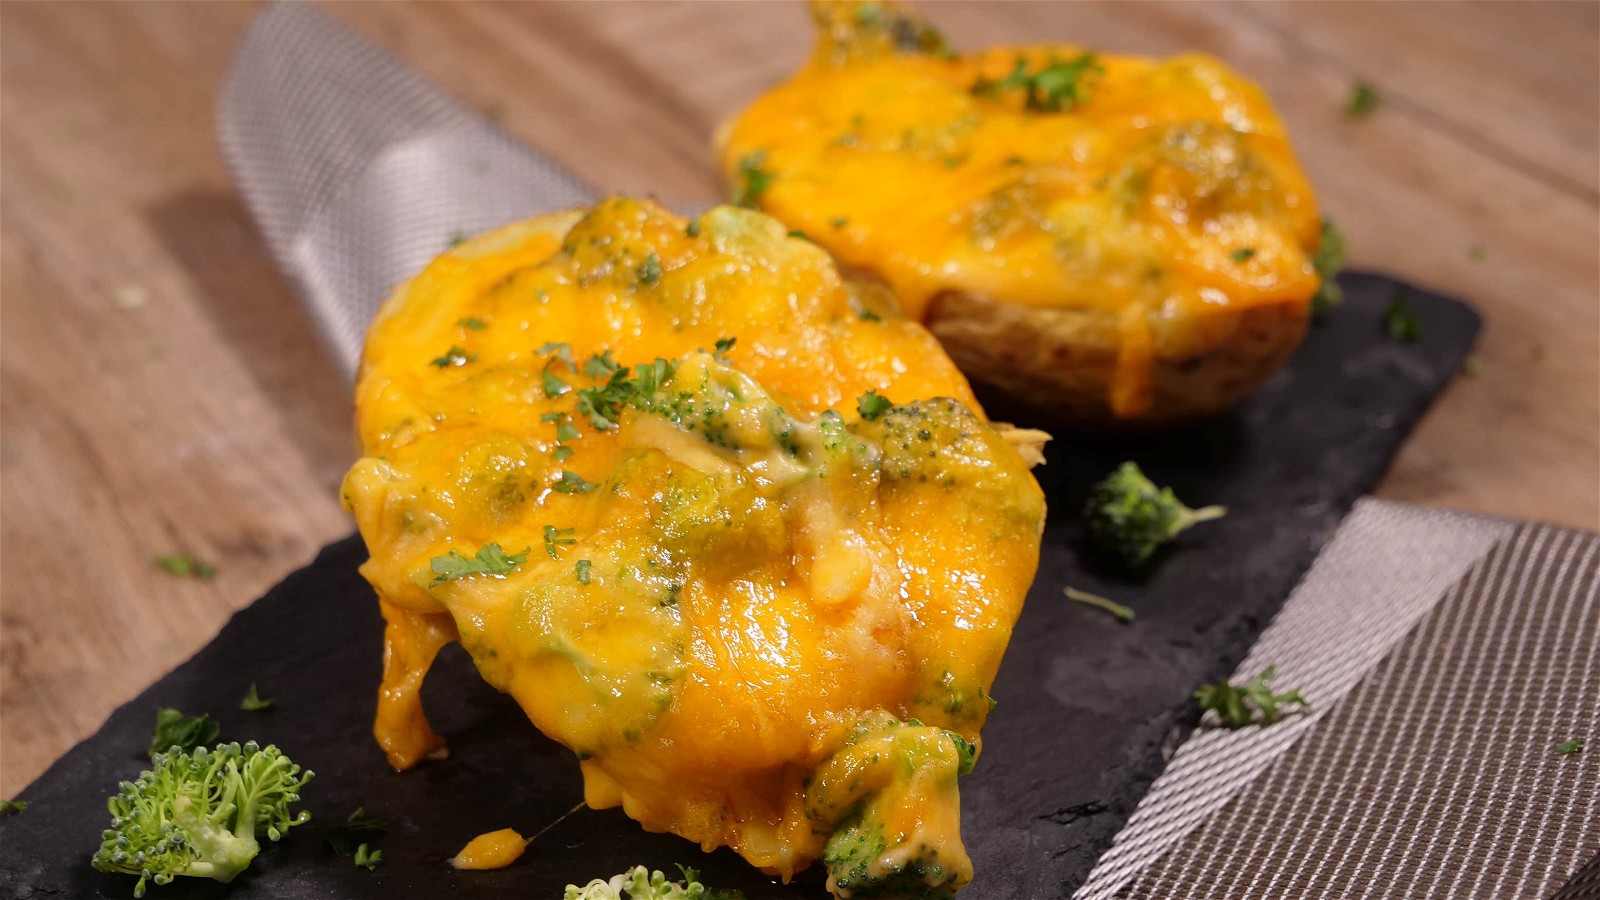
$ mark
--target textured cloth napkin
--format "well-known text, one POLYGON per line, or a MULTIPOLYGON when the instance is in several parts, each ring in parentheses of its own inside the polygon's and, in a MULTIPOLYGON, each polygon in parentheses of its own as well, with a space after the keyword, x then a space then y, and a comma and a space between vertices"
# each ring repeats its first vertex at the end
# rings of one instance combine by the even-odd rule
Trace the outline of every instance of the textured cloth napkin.
MULTIPOLYGON (((1600 844, 1600 536, 1367 500, 1358 505, 1236 674, 1239 682, 1275 665, 1278 686, 1299 688, 1313 710, 1270 727, 1232 731, 1202 727, 1183 745, 1075 897, 1090 900, 1124 897, 1543 897, 1564 883, 1600 844), (1574 738, 1586 742, 1582 751, 1558 755, 1554 745, 1574 738)), ((223 96, 219 127, 224 153, 276 260, 302 294, 339 362, 353 374, 367 324, 383 298, 455 239, 544 211, 581 204, 593 194, 560 169, 307 4, 269 6, 246 35, 223 96)), ((1579 878, 1565 895, 1584 896, 1579 878)))

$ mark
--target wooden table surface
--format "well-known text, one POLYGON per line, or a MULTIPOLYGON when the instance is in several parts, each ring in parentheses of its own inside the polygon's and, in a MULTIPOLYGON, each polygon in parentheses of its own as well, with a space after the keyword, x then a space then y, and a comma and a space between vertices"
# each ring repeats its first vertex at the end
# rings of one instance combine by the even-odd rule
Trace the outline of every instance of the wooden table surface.
MULTIPOLYGON (((0 798, 19 790, 116 707, 204 644, 233 611, 354 527, 335 501, 336 484, 353 457, 348 387, 328 361, 229 181, 213 137, 215 105, 232 46, 257 7, 248 3, 6 3, 0 11, 0 526, 0 798), (216 565, 214 580, 180 579, 155 567, 152 557, 186 551, 216 565)), ((1349 236, 1352 261, 1470 299, 1486 317, 1478 374, 1454 383, 1400 455, 1378 493, 1429 504, 1596 528, 1600 520, 1600 4, 1367 4, 937 4, 927 10, 961 46, 1055 38, 1128 53, 1207 49, 1262 83, 1278 104, 1329 213, 1349 236), (1342 110, 1357 78, 1373 84, 1382 100, 1373 115, 1353 121, 1342 110)), ((792 4, 361 4, 327 7, 599 188, 693 202, 720 197, 706 138, 717 123, 802 60, 811 39, 803 8, 792 4)))

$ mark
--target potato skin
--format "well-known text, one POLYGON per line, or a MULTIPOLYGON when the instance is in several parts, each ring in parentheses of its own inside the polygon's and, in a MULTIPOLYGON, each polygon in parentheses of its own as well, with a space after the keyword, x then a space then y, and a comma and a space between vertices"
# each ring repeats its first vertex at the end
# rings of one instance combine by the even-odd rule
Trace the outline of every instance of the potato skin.
POLYGON ((1223 412, 1257 389, 1288 360, 1306 333, 1309 317, 1305 304, 1297 302, 1218 312, 1206 326, 1214 343, 1199 352, 1177 357, 1157 356, 1152 365, 1150 406, 1135 418, 1114 415, 1107 401, 1117 356, 1115 344, 1095 340, 1091 315, 1081 310, 1020 306, 953 292, 940 295, 933 301, 926 323, 958 366, 973 380, 1000 389, 1020 403, 1046 411, 1066 424, 1093 429, 1119 429, 1179 424, 1223 412))

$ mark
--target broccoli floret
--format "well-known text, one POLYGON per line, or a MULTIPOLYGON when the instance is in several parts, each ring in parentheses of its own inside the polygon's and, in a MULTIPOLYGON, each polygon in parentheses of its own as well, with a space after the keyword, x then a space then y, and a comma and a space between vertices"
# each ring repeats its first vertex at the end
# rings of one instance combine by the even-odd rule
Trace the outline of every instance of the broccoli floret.
POLYGON ((1223 506, 1210 506, 1197 510, 1188 508, 1174 496, 1170 488, 1157 488, 1132 461, 1125 463, 1091 490, 1083 512, 1089 541, 1097 550, 1128 568, 1134 568, 1144 563, 1163 545, 1180 533, 1198 523, 1218 518, 1227 513, 1223 506))
POLYGON ((658 870, 653 872, 641 865, 628 870, 607 880, 597 879, 582 887, 570 884, 566 886, 562 900, 621 900, 625 896, 631 900, 743 900, 744 895, 740 891, 724 889, 714 890, 706 888, 699 880, 697 870, 678 865, 683 877, 678 881, 669 881, 665 873, 658 870))
POLYGON ((189 751, 155 755, 150 769, 133 782, 122 782, 119 793, 107 801, 113 820, 91 862, 97 870, 140 876, 133 895, 142 898, 148 881, 165 885, 178 876, 205 877, 228 883, 248 866, 259 850, 259 836, 277 841, 293 826, 309 821, 309 812, 291 813, 290 807, 300 800, 300 790, 314 775, 294 764, 273 745, 262 749, 255 742, 220 744, 210 751, 202 747, 189 751))
POLYGON ((884 836, 882 823, 863 813, 836 830, 825 846, 823 861, 830 873, 829 883, 836 896, 843 898, 879 898, 883 900, 941 900, 954 896, 965 883, 958 868, 941 864, 937 847, 927 843, 889 848, 884 836))
POLYGON ((808 784, 807 809, 817 827, 833 829, 823 851, 830 891, 838 898, 876 898, 880 900, 940 900, 951 897, 971 879, 972 865, 960 841, 957 777, 972 770, 977 744, 954 732, 911 719, 901 722, 886 712, 867 716, 842 748, 831 755, 808 784))

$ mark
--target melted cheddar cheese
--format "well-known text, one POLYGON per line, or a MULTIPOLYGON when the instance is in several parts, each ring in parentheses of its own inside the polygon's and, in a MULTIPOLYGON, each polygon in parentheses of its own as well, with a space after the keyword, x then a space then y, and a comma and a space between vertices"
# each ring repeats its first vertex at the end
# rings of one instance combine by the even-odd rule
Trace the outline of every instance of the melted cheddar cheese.
POLYGON ((1097 54, 1065 44, 951 53, 937 33, 887 3, 821 2, 814 6, 821 37, 814 56, 796 75, 761 95, 719 135, 724 173, 739 197, 808 235, 849 266, 873 272, 891 285, 907 315, 921 319, 940 294, 960 293, 1018 305, 1081 310, 1091 315, 1083 339, 1116 348, 1121 357, 1109 404, 1120 416, 1138 415, 1148 403, 1150 369, 1157 355, 1175 359, 1204 350, 1220 315, 1262 305, 1294 304, 1303 310, 1320 285, 1311 257, 1321 238, 1316 199, 1290 147, 1283 125, 1263 91, 1212 57, 1191 53, 1164 60, 1097 54))
POLYGON ((874 298, 844 281, 828 253, 757 212, 720 206, 690 223, 651 203, 614 197, 590 209, 511 226, 445 253, 389 300, 369 333, 356 397, 362 456, 347 476, 342 495, 371 551, 362 572, 376 588, 388 628, 375 735, 397 769, 443 751, 421 708, 420 683, 440 647, 459 639, 488 683, 513 696, 538 728, 577 753, 590 806, 622 808, 645 827, 736 850, 755 865, 786 877, 827 853, 835 889, 845 897, 865 880, 914 875, 938 897, 971 877, 961 844, 955 774, 968 766, 989 707, 988 691, 1037 563, 1044 500, 1021 455, 982 415, 964 379, 921 325, 890 315, 862 315, 874 298))

